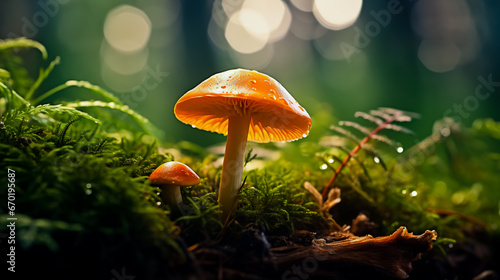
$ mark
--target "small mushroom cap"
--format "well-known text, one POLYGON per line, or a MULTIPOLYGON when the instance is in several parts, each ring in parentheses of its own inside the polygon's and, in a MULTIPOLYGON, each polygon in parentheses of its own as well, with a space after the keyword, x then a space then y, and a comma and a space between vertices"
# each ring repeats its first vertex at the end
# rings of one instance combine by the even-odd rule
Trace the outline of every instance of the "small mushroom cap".
POLYGON ((200 129, 227 135, 228 131, 228 120, 230 116, 239 115, 250 115, 251 119, 247 140, 257 142, 271 142, 295 140, 306 136, 309 132, 311 125, 311 119, 307 112, 287 91, 282 85, 270 76, 254 71, 242 69, 235 69, 226 71, 212 76, 181 97, 175 106, 174 113, 179 120, 200 129))
POLYGON ((172 161, 163 164, 158 167, 149 177, 149 179, 153 185, 165 185, 188 186, 192 186, 196 185, 200 183, 200 179, 196 173, 189 167, 181 162, 172 161))

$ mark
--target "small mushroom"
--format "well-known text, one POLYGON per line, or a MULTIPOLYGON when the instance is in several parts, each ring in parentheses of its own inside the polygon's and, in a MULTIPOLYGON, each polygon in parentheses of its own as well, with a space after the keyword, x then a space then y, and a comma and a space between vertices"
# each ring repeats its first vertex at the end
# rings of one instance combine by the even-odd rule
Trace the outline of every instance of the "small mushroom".
POLYGON ((311 120, 305 109, 299 105, 281 84, 271 77, 256 71, 240 69, 226 71, 212 76, 182 96, 175 105, 174 113, 179 120, 200 129, 227 135, 227 139, 218 199, 224 220, 228 217, 235 204, 238 192, 241 186, 245 149, 247 141, 262 142, 277 142, 297 140, 308 135, 311 125, 311 120))
POLYGON ((196 185, 200 183, 200 179, 194 171, 186 165, 180 162, 172 161, 160 165, 149 177, 151 184, 160 186, 161 190, 161 197, 164 203, 172 206, 180 204, 182 202, 182 198, 180 190, 180 187, 191 186, 196 185))

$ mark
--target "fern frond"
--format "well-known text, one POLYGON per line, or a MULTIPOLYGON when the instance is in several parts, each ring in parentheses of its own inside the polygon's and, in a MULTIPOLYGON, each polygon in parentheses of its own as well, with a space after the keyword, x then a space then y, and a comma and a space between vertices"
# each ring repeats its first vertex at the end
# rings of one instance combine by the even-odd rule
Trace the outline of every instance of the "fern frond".
MULTIPOLYGON (((49 75, 55 66, 55 65, 59 64, 60 60, 60 57, 56 57, 49 65, 46 69, 40 69, 38 78, 37 79, 32 85, 29 90, 26 94, 25 99, 30 100, 34 92, 38 89, 41 84, 49 75)), ((38 103, 33 103, 36 104, 38 103)))
POLYGON ((338 136, 324 136, 320 138, 319 144, 322 146, 329 147, 333 147, 344 146, 346 142, 346 139, 342 137, 338 136))
POLYGON ((131 109, 126 105, 117 104, 113 102, 93 101, 82 101, 80 102, 74 102, 66 104, 67 107, 74 108, 96 108, 94 107, 106 108, 119 111, 126 114, 140 127, 147 133, 151 135, 157 135, 161 134, 159 130, 153 125, 149 121, 149 120, 144 117, 131 109))
POLYGON ((391 118, 391 115, 380 110, 370 110, 370 115, 382 118, 387 121, 387 120, 391 118))
POLYGON ((349 121, 341 121, 340 120, 339 125, 343 126, 350 127, 354 128, 364 134, 367 135, 371 133, 371 131, 370 129, 363 126, 355 122, 349 121))
POLYGON ((63 84, 56 87, 43 94, 39 97, 34 100, 33 103, 36 104, 40 103, 41 101, 58 92, 70 87, 78 87, 87 89, 94 93, 98 96, 102 98, 107 102, 112 102, 118 105, 123 105, 121 101, 115 96, 111 93, 105 90, 98 86, 92 84, 86 81, 69 80, 63 84))
MULTIPOLYGON (((359 111, 354 114, 355 117, 360 117, 364 119, 372 122, 378 125, 382 124, 384 121, 376 116, 377 115, 372 114, 364 113, 366 112, 361 112, 359 111)), ((371 110, 370 112, 372 112, 371 110)), ((385 117, 384 119, 386 119, 385 117)))
POLYGON ((45 115, 50 116, 56 119, 66 120, 68 118, 72 119, 83 118, 87 119, 93 122, 93 123, 100 124, 100 121, 86 113, 75 109, 76 108, 67 107, 60 105, 55 105, 43 104, 45 105, 34 106, 30 106, 23 110, 19 109, 12 110, 6 115, 6 119, 16 119, 18 120, 33 119, 37 120, 36 116, 41 115, 45 115))
MULTIPOLYGON (((347 121, 342 121, 338 124, 345 126, 354 128, 362 133, 366 135, 370 135, 370 133, 374 130, 370 130, 370 129, 359 124, 355 122, 347 121)), ((388 138, 384 136, 376 134, 369 136, 373 139, 387 144, 390 146, 395 146, 394 142, 388 138)), ((384 126, 384 129, 388 129, 391 125, 385 125, 382 123, 378 124, 380 125, 384 125, 384 126)), ((396 127, 392 130, 397 130, 399 128, 396 127)), ((402 130, 405 129, 402 127, 398 127, 402 130)), ((358 144, 362 141, 357 141, 358 144)), ((350 137, 353 139, 355 138, 350 137)))
MULTIPOLYGON (((412 134, 412 131, 401 126, 393 124, 393 122, 406 122, 410 121, 414 118, 419 118, 418 114, 385 107, 381 107, 376 110, 371 110, 369 114, 362 112, 356 112, 354 116, 363 118, 378 125, 375 129, 371 130, 355 122, 347 121, 343 121, 339 122, 339 125, 354 128, 367 136, 362 140, 357 142, 357 146, 350 151, 340 165, 322 193, 323 198, 325 199, 336 178, 354 155, 360 150, 364 148, 370 139, 374 139, 378 141, 383 142, 391 146, 399 146, 399 144, 384 136, 378 135, 381 130, 386 129, 412 134)), ((339 129, 334 129, 352 140, 353 136, 345 130, 339 129)), ((385 164, 380 156, 374 156, 374 159, 386 169, 385 164)), ((368 170, 362 166, 366 175, 368 170)), ((371 152, 378 155, 375 149, 371 152)))
POLYGON ((379 107, 378 110, 380 111, 388 114, 395 118, 395 121, 402 122, 408 122, 414 119, 419 118, 420 118, 420 114, 412 112, 400 110, 392 108, 384 107, 379 107))
POLYGON ((360 139, 350 132, 341 127, 333 125, 329 128, 344 136, 348 139, 352 141, 357 144, 358 143, 362 140, 360 139))
POLYGON ((9 80, 11 76, 9 71, 8 71, 4 69, 0 68, 0 80, 9 80))
POLYGON ((390 146, 396 147, 394 146, 396 146, 395 142, 389 139, 388 137, 380 135, 376 134, 378 135, 372 135, 371 138, 380 142, 382 142, 390 146))
POLYGON ((6 110, 7 112, 11 110, 13 106, 16 102, 21 102, 24 106, 28 106, 30 105, 28 101, 27 101, 13 90, 10 86, 10 85, 4 83, 0 81, 0 91, 5 98, 7 102, 7 106, 6 110))
POLYGON ((37 49, 41 52, 43 59, 47 59, 48 55, 46 49, 43 45, 36 41, 31 40, 24 37, 20 37, 20 38, 9 39, 5 40, 0 40, 0 51, 8 49, 23 48, 33 48, 37 49))
POLYGON ((416 133, 411 130, 401 126, 393 124, 389 124, 384 128, 388 129, 412 135, 416 135, 414 134, 416 133))

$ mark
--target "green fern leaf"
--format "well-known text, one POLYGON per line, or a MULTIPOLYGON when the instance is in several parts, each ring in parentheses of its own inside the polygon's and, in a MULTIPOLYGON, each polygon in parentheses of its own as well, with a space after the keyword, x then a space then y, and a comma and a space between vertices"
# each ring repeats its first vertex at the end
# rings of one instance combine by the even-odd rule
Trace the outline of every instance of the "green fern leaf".
POLYGON ((43 59, 47 59, 48 55, 46 49, 43 45, 38 42, 28 39, 24 37, 19 38, 3 40, 0 40, 0 51, 8 49, 17 48, 33 48, 37 49, 41 52, 43 59))
POLYGON ((13 90, 9 85, 2 82, 0 82, 0 91, 5 98, 7 102, 6 101, 7 106, 6 111, 8 111, 12 109, 13 105, 19 103, 19 102, 26 106, 30 105, 28 101, 27 101, 13 90))
MULTIPOLYGON (((49 75, 52 71, 55 66, 55 65, 59 64, 60 60, 60 57, 56 57, 49 65, 46 69, 40 69, 38 78, 37 79, 30 88, 25 97, 28 100, 30 100, 34 92, 38 89, 41 84, 49 75)), ((33 103, 36 104, 38 103, 33 103)))
POLYGON ((107 102, 112 102, 117 105, 123 105, 121 101, 115 96, 111 93, 105 90, 98 86, 92 84, 86 81, 69 80, 63 84, 54 88, 47 92, 41 95, 41 96, 34 100, 33 104, 37 104, 52 95, 69 87, 78 87, 88 89, 94 93, 98 96, 102 98, 107 102))

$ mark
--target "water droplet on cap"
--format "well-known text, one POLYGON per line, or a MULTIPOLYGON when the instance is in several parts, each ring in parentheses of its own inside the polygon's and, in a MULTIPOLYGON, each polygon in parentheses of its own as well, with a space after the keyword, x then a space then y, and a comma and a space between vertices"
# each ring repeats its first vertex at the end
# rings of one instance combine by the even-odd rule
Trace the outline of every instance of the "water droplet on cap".
POLYGON ((256 84, 258 82, 255 80, 251 80, 251 83, 256 84))

